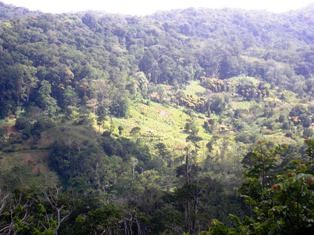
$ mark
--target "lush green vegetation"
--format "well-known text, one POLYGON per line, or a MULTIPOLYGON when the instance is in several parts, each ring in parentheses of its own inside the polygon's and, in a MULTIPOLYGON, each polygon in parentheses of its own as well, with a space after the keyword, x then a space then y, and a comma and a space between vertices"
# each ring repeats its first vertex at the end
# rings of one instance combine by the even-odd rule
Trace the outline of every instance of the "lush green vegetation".
POLYGON ((231 10, 186 9, 160 13, 145 17, 118 16, 92 12, 55 15, 29 11, 0 3, 0 234, 213 234, 312 234, 314 227, 313 185, 314 117, 314 34, 312 27, 314 11, 310 8, 285 14, 231 10))

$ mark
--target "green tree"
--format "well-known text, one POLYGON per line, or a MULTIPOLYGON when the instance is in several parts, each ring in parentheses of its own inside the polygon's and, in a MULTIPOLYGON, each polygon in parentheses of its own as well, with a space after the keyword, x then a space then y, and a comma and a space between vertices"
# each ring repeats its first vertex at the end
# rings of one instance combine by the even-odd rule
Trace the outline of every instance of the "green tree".
POLYGON ((50 116, 51 116, 55 115, 58 110, 59 109, 56 100, 50 95, 52 94, 51 85, 48 81, 44 80, 42 82, 41 80, 40 87, 38 93, 38 99, 37 101, 40 107, 50 116))
POLYGON ((276 157, 279 153, 277 148, 268 147, 264 146, 259 146, 246 157, 245 164, 247 168, 245 181, 240 190, 245 201, 251 208, 251 215, 245 216, 242 220, 235 216, 231 216, 234 223, 234 227, 228 227, 216 220, 212 222, 212 226, 207 234, 213 235, 226 234, 285 234, 309 234, 313 232, 314 218, 313 188, 314 184, 314 175, 311 173, 306 173, 310 166, 307 162, 303 162, 299 160, 290 161, 286 167, 281 166, 278 168, 276 157))

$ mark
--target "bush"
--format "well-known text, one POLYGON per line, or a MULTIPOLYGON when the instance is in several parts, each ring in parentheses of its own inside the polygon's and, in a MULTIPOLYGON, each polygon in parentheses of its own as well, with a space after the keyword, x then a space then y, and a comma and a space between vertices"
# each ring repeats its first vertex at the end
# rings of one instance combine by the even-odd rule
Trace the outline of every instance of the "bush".
POLYGON ((245 132, 244 132, 240 133, 240 134, 236 136, 236 140, 237 142, 241 142, 247 144, 254 143, 256 141, 257 137, 257 136, 251 133, 245 132))
POLYGON ((56 125, 54 121, 51 118, 45 117, 40 119, 37 122, 38 126, 42 129, 40 130, 44 130, 55 127, 56 125))
POLYGON ((299 118, 301 118, 301 122, 304 128, 306 128, 310 127, 312 123, 312 119, 309 117, 307 116, 309 115, 303 115, 299 118))
POLYGON ((40 133, 44 131, 45 130, 55 127, 56 125, 53 120, 47 117, 39 119, 35 122, 32 129, 31 130, 31 135, 38 138, 40 137, 40 133))
POLYGON ((22 132, 22 136, 21 136, 23 140, 27 140, 31 135, 31 131, 33 127, 33 126, 30 120, 24 117, 19 117, 16 121, 15 128, 20 131, 22 132))
POLYGON ((126 117, 128 113, 129 105, 129 101, 127 97, 119 96, 118 96, 113 100, 112 105, 110 108, 110 111, 114 116, 119 117, 126 117))
POLYGON ((314 131, 312 129, 308 128, 304 129, 303 133, 303 137, 306 138, 312 138, 314 134, 314 131))
POLYGON ((289 122, 283 122, 282 125, 282 129, 286 130, 290 129, 290 125, 289 122))
POLYGON ((215 114, 219 115, 225 110, 226 104, 225 100, 220 97, 215 97, 213 101, 212 101, 210 105, 210 109, 211 111, 217 113, 215 114))
POLYGON ((29 127, 31 124, 27 118, 23 117, 20 117, 16 119, 15 128, 20 131, 25 129, 29 127))

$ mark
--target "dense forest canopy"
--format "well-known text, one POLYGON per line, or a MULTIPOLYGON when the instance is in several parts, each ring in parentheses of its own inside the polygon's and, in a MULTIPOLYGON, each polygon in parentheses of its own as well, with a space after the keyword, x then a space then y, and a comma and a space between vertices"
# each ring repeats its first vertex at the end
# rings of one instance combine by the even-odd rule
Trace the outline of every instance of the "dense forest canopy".
POLYGON ((64 109, 67 97, 71 92, 80 104, 85 105, 97 95, 90 89, 97 80, 105 80, 108 85, 114 87, 113 92, 117 89, 127 90, 126 85, 138 70, 144 72, 149 82, 177 85, 182 85, 189 80, 198 79, 202 76, 213 77, 224 79, 239 75, 254 76, 278 86, 299 92, 300 94, 313 92, 313 47, 314 33, 311 26, 313 22, 313 13, 311 9, 284 14, 273 14, 265 12, 252 12, 236 10, 216 10, 196 9, 178 10, 142 17, 107 15, 91 12, 76 14, 63 14, 57 15, 34 13, 21 9, 1 5, 1 73, 1 112, 2 117, 16 112, 16 107, 22 104, 27 106, 31 103, 42 108, 46 105, 39 103, 39 91, 43 81, 51 82, 52 96, 58 108, 64 109))
POLYGON ((261 11, 193 9, 174 10, 141 17, 89 12, 54 14, 35 12, 0 3, 0 234, 168 234, 248 234, 312 234, 314 227, 313 178, 314 124, 314 7, 310 6, 301 10, 278 14, 261 11))

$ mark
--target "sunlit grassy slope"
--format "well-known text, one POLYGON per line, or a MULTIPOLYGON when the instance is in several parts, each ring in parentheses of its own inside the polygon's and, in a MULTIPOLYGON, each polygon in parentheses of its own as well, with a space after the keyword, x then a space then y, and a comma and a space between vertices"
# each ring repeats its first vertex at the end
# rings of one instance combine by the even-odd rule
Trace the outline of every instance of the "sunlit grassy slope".
POLYGON ((5 185, 12 187, 11 190, 15 187, 23 188, 28 189, 39 187, 48 187, 55 184, 58 180, 56 174, 49 170, 47 164, 48 150, 24 150, 10 153, 0 153, 0 169, 1 179, 6 181, 5 185))
MULTIPOLYGON (((118 134, 118 128, 119 126, 123 127, 122 135, 131 138, 141 138, 147 143, 152 146, 160 142, 164 143, 173 151, 177 154, 182 154, 185 146, 187 145, 186 140, 187 135, 184 131, 184 127, 186 123, 190 118, 184 111, 183 107, 174 107, 153 102, 149 102, 149 104, 137 103, 132 103, 128 118, 113 118, 113 124, 115 128, 115 134, 118 134), (131 130, 136 127, 140 128, 139 134, 135 135, 131 135, 131 130)), ((202 128, 205 119, 204 115, 200 114, 194 117, 199 128, 199 135, 203 140, 199 143, 201 147, 208 142, 212 137, 202 128)))
MULTIPOLYGON (((113 118, 112 122, 107 121, 105 125, 105 129, 113 128, 114 134, 118 136, 118 127, 123 127, 122 136, 134 139, 140 139, 151 146, 159 142, 165 143, 172 151, 178 155, 182 154, 184 148, 187 144, 186 139, 187 135, 184 131, 184 127, 187 121, 191 117, 186 113, 186 108, 172 104, 167 105, 149 101, 151 102, 132 102, 130 106, 130 111, 127 118, 113 118), (130 134, 131 130, 137 127, 141 128, 139 133, 135 135, 130 134)), ((228 104, 225 111, 230 112, 237 110, 247 110, 248 116, 239 120, 247 124, 245 131, 256 134, 259 138, 275 142, 276 143, 293 144, 304 141, 295 135, 294 138, 287 137, 277 123, 272 131, 260 125, 269 119, 262 116, 262 112, 266 105, 271 102, 276 103, 274 114, 269 120, 275 123, 281 113, 288 115, 289 110, 294 106, 302 104, 303 101, 296 97, 294 93, 283 90, 277 90, 277 88, 270 88, 270 96, 262 101, 258 102, 254 100, 248 101, 236 96, 231 92, 223 94, 229 97, 228 104), (283 93, 287 99, 281 101, 278 97, 283 93), (258 110, 256 116, 251 113, 253 108, 258 110)), ((214 137, 218 140, 214 141, 212 153, 217 156, 222 155, 222 147, 225 151, 235 149, 243 144, 236 142, 236 136, 240 134, 232 127, 233 119, 224 114, 220 116, 212 114, 210 118, 217 120, 217 126, 215 131, 210 134, 203 128, 204 121, 209 119, 203 114, 194 112, 193 116, 196 121, 199 131, 199 135, 202 139, 198 144, 200 147, 199 155, 200 159, 207 154, 205 145, 214 137), (220 131, 220 126, 227 127, 225 131, 220 131)), ((198 97, 207 92, 205 88, 200 85, 199 81, 193 81, 182 91, 187 95, 198 97)), ((259 83, 257 79, 249 77, 237 77, 230 79, 230 83, 235 86, 242 82, 249 81, 255 84, 259 83)))
MULTIPOLYGON (((254 134, 259 138, 282 144, 291 144, 302 143, 303 139, 300 137, 300 133, 292 133, 293 137, 287 137, 277 121, 280 114, 288 115, 290 110, 297 105, 314 105, 313 101, 303 100, 297 97, 294 93, 272 87, 270 90, 270 96, 261 101, 247 101, 237 96, 232 92, 228 92, 220 94, 229 97, 226 109, 222 115, 212 114, 209 118, 215 120, 216 125, 213 131, 209 133, 203 127, 204 122, 209 119, 205 114, 194 112, 192 115, 199 130, 198 135, 202 139, 196 144, 199 146, 198 157, 199 162, 203 161, 209 156, 222 163, 227 162, 231 163, 230 166, 236 166, 236 164, 245 153, 250 145, 237 141, 238 135, 254 134), (276 104, 274 111, 274 115, 270 118, 266 118, 263 114, 266 105, 271 102, 276 104), (229 114, 236 110, 244 110, 244 116, 236 120, 229 114), (235 122, 241 122, 245 125, 244 129, 238 131, 235 127, 235 122), (274 123, 273 128, 269 129, 262 125, 267 121, 274 123), (206 146, 207 142, 211 142, 212 148, 210 152, 206 146), (286 97, 284 100, 279 98, 282 94, 286 97), (221 132, 221 127, 225 128, 221 132), (252 110, 255 110, 255 115, 252 110)), ((184 130, 186 122, 191 118, 187 108, 172 103, 168 104, 163 104, 146 100, 136 101, 134 100, 130 102, 129 113, 126 118, 109 118, 105 121, 103 126, 99 127, 97 124, 95 115, 91 114, 90 118, 94 119, 94 126, 95 130, 101 133, 107 130, 112 130, 115 137, 122 136, 128 138, 134 141, 140 141, 149 146, 153 154, 157 153, 155 147, 157 143, 163 142, 175 157, 183 156, 185 147, 190 144, 186 139, 188 135, 184 130), (138 133, 131 133, 134 128, 139 129, 138 133)), ((35 146, 29 146, 28 143, 22 143, 13 147, 10 152, 0 152, 0 169, 2 174, 7 173, 13 170, 19 171, 23 168, 22 176, 29 181, 27 185, 36 185, 40 177, 48 172, 47 159, 49 148, 54 141, 61 138, 67 138, 63 132, 71 132, 71 136, 76 139, 95 138, 91 136, 86 136, 86 127, 73 124, 71 120, 56 128, 52 128, 42 133, 42 136, 35 146)), ((200 85, 199 81, 193 81, 182 90, 187 95, 195 97, 199 97, 204 94, 209 95, 217 95, 216 93, 210 94, 205 88, 200 85)), ((239 77, 230 79, 230 83, 236 85, 244 81, 259 82, 254 78, 239 77)), ((1 120, 0 125, 14 126, 14 120, 7 119, 7 121, 1 120)))

